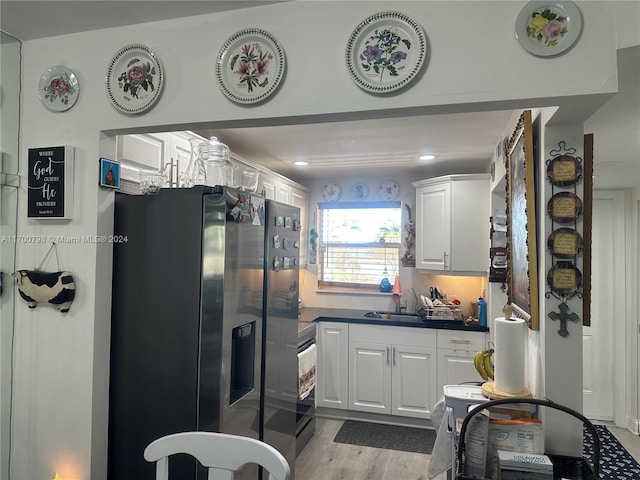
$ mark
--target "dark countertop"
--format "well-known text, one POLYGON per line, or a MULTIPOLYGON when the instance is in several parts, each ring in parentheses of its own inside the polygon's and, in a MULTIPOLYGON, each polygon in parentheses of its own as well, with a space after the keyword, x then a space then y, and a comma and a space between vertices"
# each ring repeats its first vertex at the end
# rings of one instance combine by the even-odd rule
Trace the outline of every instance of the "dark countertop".
MULTIPOLYGON (((393 312, 389 312, 394 318, 389 319, 383 318, 370 318, 364 315, 371 311, 363 310, 356 310, 332 308, 324 308, 304 307, 301 311, 299 318, 299 322, 319 322, 326 321, 363 324, 422 328, 455 330, 484 332, 488 331, 488 327, 466 326, 462 320, 434 320, 422 321, 420 318, 410 314, 402 314, 406 319, 400 318, 393 312)), ((383 316, 387 312, 378 312, 383 316)))

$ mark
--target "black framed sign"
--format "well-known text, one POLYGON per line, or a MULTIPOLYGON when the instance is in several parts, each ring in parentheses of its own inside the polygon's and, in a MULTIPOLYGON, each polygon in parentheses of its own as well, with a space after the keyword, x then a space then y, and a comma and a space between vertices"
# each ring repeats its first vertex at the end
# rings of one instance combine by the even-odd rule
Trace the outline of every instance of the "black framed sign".
POLYGON ((71 219, 73 214, 73 169, 74 153, 73 148, 66 146, 56 146, 58 147, 33 148, 28 150, 28 169, 27 173, 28 187, 28 197, 27 214, 28 218, 48 219, 71 219))

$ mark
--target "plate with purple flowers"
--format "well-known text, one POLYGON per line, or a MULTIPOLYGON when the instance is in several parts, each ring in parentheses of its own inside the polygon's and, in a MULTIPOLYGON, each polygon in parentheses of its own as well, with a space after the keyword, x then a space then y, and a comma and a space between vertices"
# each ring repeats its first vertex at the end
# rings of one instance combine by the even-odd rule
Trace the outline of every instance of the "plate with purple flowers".
POLYGON ((107 95, 111 104, 119 111, 129 114, 136 114, 144 112, 153 106, 159 98, 162 91, 164 80, 163 70, 159 59, 148 47, 138 44, 131 44, 122 48, 114 55, 108 67, 105 80, 107 95))
POLYGON ((263 30, 255 28, 248 28, 238 32, 227 39, 218 55, 216 63, 216 77, 223 94, 233 101, 242 104, 254 104, 264 101, 277 90, 284 77, 286 69, 286 61, 283 48, 273 35, 263 30))
POLYGON ((75 103, 79 94, 79 83, 73 71, 63 66, 52 66, 45 71, 41 77, 38 88, 40 99, 47 108, 53 111, 61 112, 70 109, 75 103))
POLYGON ((560 55, 574 45, 580 35, 582 27, 582 20, 580 10, 572 1, 530 1, 521 10, 516 21, 515 34, 518 41, 523 48, 533 55, 545 57, 560 55))
POLYGON ((346 48, 346 61, 349 74, 359 87, 370 93, 390 93, 402 88, 411 82, 420 71, 424 64, 427 52, 426 37, 422 27, 409 16, 395 11, 385 11, 373 15, 360 22, 351 35, 346 48))

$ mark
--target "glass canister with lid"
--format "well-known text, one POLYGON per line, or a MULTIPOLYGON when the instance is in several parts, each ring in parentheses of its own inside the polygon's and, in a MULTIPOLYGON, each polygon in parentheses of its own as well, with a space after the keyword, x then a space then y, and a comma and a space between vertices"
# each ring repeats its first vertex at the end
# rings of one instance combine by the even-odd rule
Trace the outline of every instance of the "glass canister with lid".
POLYGON ((230 160, 229 147, 225 144, 219 141, 216 136, 212 136, 209 141, 200 145, 199 152, 199 159, 205 164, 207 173, 207 184, 212 185, 227 185, 229 172, 232 167, 230 160))

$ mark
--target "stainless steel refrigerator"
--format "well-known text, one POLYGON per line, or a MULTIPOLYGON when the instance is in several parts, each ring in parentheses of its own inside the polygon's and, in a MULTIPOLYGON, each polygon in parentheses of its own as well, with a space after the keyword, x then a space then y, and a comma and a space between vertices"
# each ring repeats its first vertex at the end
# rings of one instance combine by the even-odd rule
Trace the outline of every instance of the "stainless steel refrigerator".
POLYGON ((285 456, 291 468, 293 478, 295 478, 296 434, 296 413, 298 393, 298 365, 297 361, 298 333, 299 268, 300 238, 300 212, 299 208, 266 199, 265 228, 265 272, 262 304, 264 323, 263 368, 262 424, 261 439, 273 446, 285 456))
MULTIPOLYGON (((264 199, 221 187, 196 187, 191 189, 165 189, 154 195, 133 196, 116 193, 114 234, 123 241, 114 244, 109 415, 108 479, 154 479, 155 466, 143 459, 143 450, 153 440, 169 433, 194 430, 222 432, 260 438, 261 416, 263 320, 262 309, 255 309, 253 298, 262 295, 264 280, 264 199)), ((170 460, 170 477, 182 479, 205 478, 202 470, 190 456, 178 455, 170 460)), ((244 468, 236 478, 258 478, 257 466, 244 468)))

